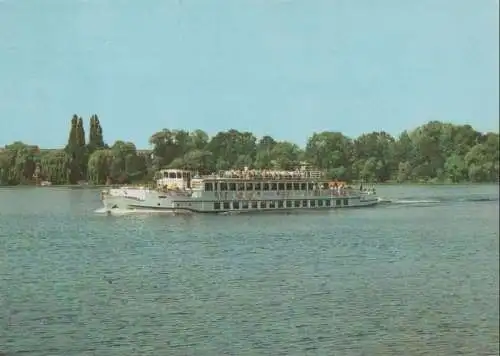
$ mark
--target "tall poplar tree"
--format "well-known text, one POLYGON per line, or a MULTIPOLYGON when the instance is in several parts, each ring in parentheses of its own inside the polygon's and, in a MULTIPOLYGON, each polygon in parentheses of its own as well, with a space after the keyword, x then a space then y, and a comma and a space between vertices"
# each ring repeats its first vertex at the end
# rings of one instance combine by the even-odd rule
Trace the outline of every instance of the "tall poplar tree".
POLYGON ((74 184, 81 180, 85 179, 86 175, 88 154, 87 153, 87 149, 85 141, 85 131, 83 125, 83 119, 75 114, 72 118, 70 131, 68 141, 65 150, 71 158, 69 179, 71 184, 74 184))
POLYGON ((95 114, 90 117, 90 128, 89 132, 88 151, 90 155, 95 151, 100 149, 105 148, 105 144, 104 144, 102 128, 100 124, 98 116, 95 114))

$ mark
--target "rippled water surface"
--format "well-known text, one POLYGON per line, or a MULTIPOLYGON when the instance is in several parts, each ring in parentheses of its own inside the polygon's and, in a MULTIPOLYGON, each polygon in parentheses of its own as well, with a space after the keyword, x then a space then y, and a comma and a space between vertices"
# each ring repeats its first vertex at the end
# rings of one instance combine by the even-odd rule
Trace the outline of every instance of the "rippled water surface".
POLYGON ((298 214, 175 217, 154 215, 107 216, 95 213, 100 204, 97 190, 46 188, 0 189, 0 354, 15 355, 341 355, 497 355, 499 346, 499 206, 497 186, 436 186, 414 187, 388 186, 379 188, 379 193, 390 202, 374 208, 298 214))

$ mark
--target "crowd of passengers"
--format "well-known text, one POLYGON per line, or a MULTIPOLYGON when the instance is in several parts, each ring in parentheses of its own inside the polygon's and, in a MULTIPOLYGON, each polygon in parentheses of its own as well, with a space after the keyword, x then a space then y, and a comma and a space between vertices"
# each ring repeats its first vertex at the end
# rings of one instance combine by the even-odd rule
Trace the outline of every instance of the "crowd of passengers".
POLYGON ((266 170, 257 170, 254 169, 250 170, 230 170, 221 172, 220 176, 224 178, 229 178, 252 179, 258 178, 275 179, 294 179, 307 178, 311 176, 311 174, 321 176, 323 172, 315 171, 309 171, 297 169, 294 171, 288 171, 266 170))

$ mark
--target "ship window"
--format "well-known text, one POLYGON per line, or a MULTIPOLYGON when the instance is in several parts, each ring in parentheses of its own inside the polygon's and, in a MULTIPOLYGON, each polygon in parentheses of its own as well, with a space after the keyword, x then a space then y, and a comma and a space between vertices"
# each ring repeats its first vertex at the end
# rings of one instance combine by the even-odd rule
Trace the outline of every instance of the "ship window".
POLYGON ((348 199, 344 199, 343 202, 343 203, 345 206, 349 205, 349 200, 348 199))
POLYGON ((342 200, 338 199, 336 201, 336 206, 341 206, 341 201, 342 200))
POLYGON ((238 201, 233 201, 233 209, 239 209, 239 205, 240 206, 238 201))
POLYGON ((257 209, 258 207, 258 202, 256 201, 252 201, 251 204, 251 208, 253 209, 257 209))
POLYGON ((246 190, 249 191, 253 191, 253 183, 246 183, 246 190))
POLYGON ((303 200, 302 203, 302 207, 308 207, 308 201, 307 200, 303 200))
POLYGON ((242 204, 242 209, 247 209, 249 208, 249 204, 248 201, 243 201, 242 204))
POLYGON ((308 190, 313 190, 314 188, 314 184, 312 183, 308 183, 308 190))
POLYGON ((284 191, 285 189, 285 184, 283 183, 279 183, 278 186, 278 190, 280 191, 284 191))
POLYGON ((205 191, 213 191, 213 183, 212 183, 208 182, 210 183, 205 183, 205 191))
POLYGON ((266 207, 266 202, 264 201, 260 201, 260 207, 261 209, 265 209, 266 207))
POLYGON ((293 183, 293 190, 300 190, 300 183, 293 183))
POLYGON ((223 191, 227 191, 228 187, 227 188, 227 183, 220 183, 220 190, 223 191))
POLYGON ((271 183, 271 189, 272 191, 276 191, 277 189, 277 183, 271 183))
POLYGON ((291 208, 292 206, 292 201, 291 200, 287 200, 286 203, 286 207, 291 208))
POLYGON ((237 186, 237 190, 240 191, 244 191, 245 189, 245 184, 243 183, 238 183, 237 186))
POLYGON ((284 206, 284 201, 282 200, 280 200, 276 203, 278 203, 277 206, 278 204, 278 208, 283 208, 284 206))
POLYGON ((331 200, 325 200, 325 205, 326 207, 330 207, 331 205, 331 200))
POLYGON ((286 190, 290 191, 293 190, 293 184, 291 183, 286 183, 286 190))
POLYGON ((182 179, 182 173, 178 172, 176 173, 177 179, 182 179))
POLYGON ((323 205, 323 200, 318 200, 318 207, 322 207, 323 205))
POLYGON ((220 210, 221 206, 220 202, 214 202, 214 210, 220 210))
POLYGON ((264 191, 268 191, 269 189, 269 183, 264 183, 263 185, 263 189, 264 191))
POLYGON ((300 202, 302 201, 298 200, 295 200, 294 203, 294 207, 299 208, 300 206, 300 202))
POLYGON ((306 183, 301 183, 301 185, 300 190, 304 190, 305 192, 306 188, 306 183))
POLYGON ((214 191, 218 191, 219 185, 219 183, 217 182, 212 183, 214 184, 214 191))
POLYGON ((274 208, 276 207, 275 202, 276 201, 270 201, 269 204, 269 208, 273 209, 274 208))
POLYGON ((224 202, 223 204, 223 208, 226 210, 229 210, 230 209, 230 205, 229 202, 224 202))
POLYGON ((254 190, 259 191, 261 190, 261 183, 255 183, 254 186, 254 190))
POLYGON ((236 191, 236 184, 234 183, 230 183, 228 184, 229 188, 229 191, 236 191))
POLYGON ((310 200, 310 207, 315 207, 316 205, 316 201, 314 200, 310 200))
POLYGON ((176 176, 175 172, 170 172, 169 174, 169 178, 174 179, 176 178, 176 176))

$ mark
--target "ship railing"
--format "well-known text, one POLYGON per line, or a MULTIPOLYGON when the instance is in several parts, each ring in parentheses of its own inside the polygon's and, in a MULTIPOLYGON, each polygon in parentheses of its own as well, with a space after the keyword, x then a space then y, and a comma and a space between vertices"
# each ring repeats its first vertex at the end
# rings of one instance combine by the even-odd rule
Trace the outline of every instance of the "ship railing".
POLYGON ((227 171, 220 171, 216 174, 209 175, 202 177, 208 179, 225 179, 246 180, 250 179, 255 180, 255 179, 266 180, 295 180, 299 179, 301 180, 310 178, 311 179, 319 179, 325 177, 325 173, 321 171, 307 171, 303 170, 289 171, 256 170, 247 170, 245 171, 233 170, 227 171))
POLYGON ((324 175, 324 173, 320 171, 309 171, 311 178, 318 179, 323 177, 324 175))
POLYGON ((135 184, 112 184, 108 186, 110 189, 140 189, 144 187, 145 187, 145 185, 135 184))

